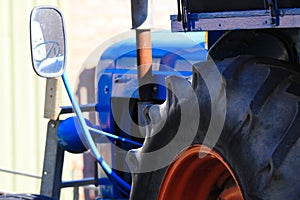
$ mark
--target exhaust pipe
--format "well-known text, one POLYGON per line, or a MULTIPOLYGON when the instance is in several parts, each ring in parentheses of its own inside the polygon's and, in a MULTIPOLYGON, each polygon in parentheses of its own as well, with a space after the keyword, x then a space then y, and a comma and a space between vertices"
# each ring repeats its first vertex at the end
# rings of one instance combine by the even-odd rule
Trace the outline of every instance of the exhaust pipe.
POLYGON ((132 22, 132 28, 136 30, 136 38, 137 60, 137 64, 139 93, 139 97, 140 101, 144 102, 148 102, 152 100, 152 93, 153 89, 152 80, 152 52, 151 39, 152 17, 152 0, 131 0, 132 22))

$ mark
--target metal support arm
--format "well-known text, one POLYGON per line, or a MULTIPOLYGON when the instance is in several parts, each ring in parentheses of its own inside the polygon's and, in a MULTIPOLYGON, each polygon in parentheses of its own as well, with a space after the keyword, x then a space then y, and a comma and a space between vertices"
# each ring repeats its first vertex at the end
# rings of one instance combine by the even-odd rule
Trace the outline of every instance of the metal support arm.
POLYGON ((42 179, 40 191, 40 194, 46 196, 51 197, 55 199, 59 199, 60 195, 61 181, 63 165, 64 157, 64 151, 59 145, 57 141, 57 135, 56 137, 57 129, 60 121, 56 121, 50 120, 48 124, 47 135, 44 160, 43 169, 42 179))

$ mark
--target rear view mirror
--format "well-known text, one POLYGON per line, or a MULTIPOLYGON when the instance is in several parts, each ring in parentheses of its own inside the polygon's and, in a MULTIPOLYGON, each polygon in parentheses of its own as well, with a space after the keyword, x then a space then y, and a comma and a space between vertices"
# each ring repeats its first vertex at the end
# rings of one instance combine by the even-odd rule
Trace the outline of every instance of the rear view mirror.
POLYGON ((37 7, 32 10, 31 14, 30 25, 31 49, 32 61, 33 67, 36 73, 40 76, 48 78, 52 78, 61 76, 65 69, 65 58, 66 54, 65 45, 65 35, 63 19, 62 15, 58 9, 51 7, 37 7))

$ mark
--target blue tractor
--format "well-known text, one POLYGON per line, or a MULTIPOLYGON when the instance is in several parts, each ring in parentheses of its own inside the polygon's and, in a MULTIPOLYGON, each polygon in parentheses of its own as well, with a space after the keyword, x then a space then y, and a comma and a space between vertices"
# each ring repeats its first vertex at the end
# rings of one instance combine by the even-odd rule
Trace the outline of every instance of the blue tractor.
MULTIPOLYGON (((299 69, 300 3, 295 0, 247 0, 243 1, 223 0, 178 0, 178 13, 171 16, 172 32, 195 32, 196 36, 179 34, 162 31, 151 31, 151 24, 149 19, 151 2, 147 0, 132 0, 132 20, 135 35, 112 45, 101 54, 96 70, 96 92, 97 100, 95 104, 79 105, 72 92, 65 71, 65 50, 64 29, 62 15, 57 9, 49 7, 39 7, 34 9, 31 16, 31 27, 39 25, 41 30, 32 32, 32 57, 34 69, 38 75, 48 78, 47 82, 53 86, 47 91, 53 98, 55 91, 56 79, 49 79, 61 76, 73 106, 60 108, 58 113, 52 112, 48 128, 42 183, 40 195, 6 195, 1 199, 59 199, 61 189, 67 187, 75 187, 92 184, 100 187, 104 186, 98 199, 165 200, 198 199, 204 200, 219 199, 257 200, 262 199, 300 199, 300 176, 298 172, 300 165, 299 124, 300 78, 299 69), (79 153, 89 150, 96 161, 95 170, 99 165, 107 176, 99 177, 96 169, 93 177, 81 180, 61 181, 64 151, 79 153), (108 163, 99 145, 110 144, 109 152, 112 156, 108 163), (83 112, 96 112, 96 122, 89 121, 83 117, 83 112), (75 113, 73 117, 59 121, 61 115, 75 113), (201 31, 207 31, 207 37, 201 31)), ((55 102, 49 100, 49 111, 55 111, 55 102)))

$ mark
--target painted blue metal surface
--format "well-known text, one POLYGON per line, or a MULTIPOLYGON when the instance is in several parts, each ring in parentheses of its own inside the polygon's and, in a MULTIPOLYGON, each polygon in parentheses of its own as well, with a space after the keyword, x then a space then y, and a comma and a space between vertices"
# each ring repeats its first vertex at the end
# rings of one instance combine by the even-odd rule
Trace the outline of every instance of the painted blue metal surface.
MULTIPOLYGON (((125 148, 134 146, 139 148, 142 144, 138 142, 113 134, 115 127, 111 109, 112 98, 128 98, 138 99, 138 91, 136 63, 136 54, 134 38, 131 39, 122 41, 114 45, 104 52, 99 63, 104 60, 108 60, 112 61, 108 67, 104 66, 98 65, 99 68, 105 68, 98 81, 98 97, 99 101, 96 106, 96 111, 99 111, 100 121, 100 129, 96 128, 92 123, 84 119, 80 108, 72 92, 66 73, 62 73, 62 79, 76 115, 61 122, 57 134, 59 144, 66 150, 73 153, 80 153, 89 148, 93 155, 98 162, 117 191, 125 196, 129 196, 131 186, 112 169, 104 160, 98 150, 91 134, 97 134, 106 136, 122 143, 125 148)), ((158 34, 154 34, 153 53, 153 59, 156 63, 153 63, 153 83, 157 86, 152 98, 163 101, 166 97, 165 79, 167 76, 174 75, 187 77, 191 76, 193 62, 197 62, 205 59, 207 53, 202 42, 195 43, 196 39, 181 37, 181 39, 175 37, 175 40, 170 42, 170 33, 162 32, 158 34)), ((119 198, 118 193, 113 192, 113 198, 119 198)), ((201 41, 203 41, 204 35, 202 35, 201 41)), ((77 184, 81 184, 80 180, 77 184)), ((130 119, 124 119, 125 121, 130 119)))
MULTIPOLYGON (((86 151, 87 150, 80 137, 80 133, 77 132, 81 129, 77 129, 76 127, 76 117, 71 117, 64 120, 60 122, 57 132, 57 136, 59 145, 65 150, 72 153, 82 153, 86 151)), ((90 123, 86 121, 88 120, 85 121, 88 123, 90 123)), ((79 124, 77 125, 78 127, 79 125, 79 124)))
MULTIPOLYGON (((100 122, 100 129, 96 128, 88 121, 84 119, 70 87, 67 77, 65 73, 62 76, 63 81, 77 117, 72 117, 62 122, 59 128, 58 135, 60 145, 66 150, 71 152, 78 153, 82 152, 89 148, 93 155, 105 172, 107 176, 118 192, 129 197, 131 186, 117 174, 114 171, 103 159, 98 151, 91 134, 101 134, 123 143, 140 147, 142 144, 133 140, 112 134, 115 130, 114 120, 112 116, 112 98, 129 98, 138 99, 138 91, 136 58, 135 39, 131 38, 120 42, 108 48, 101 57, 98 68, 102 68, 102 72, 97 81, 98 92, 97 93, 98 101, 96 105, 96 109, 99 113, 100 122), (102 61, 111 63, 107 66, 101 66, 102 61)), ((207 52, 204 48, 204 34, 197 35, 200 38, 186 37, 173 37, 175 41, 170 41, 170 33, 161 32, 160 34, 155 33, 153 39, 153 58, 154 62, 153 81, 157 86, 152 98, 163 101, 166 97, 165 79, 167 76, 174 75, 188 77, 192 75, 192 66, 194 62, 205 60, 207 52)), ((118 198, 118 194, 114 190, 113 194, 114 198, 118 198)))
MULTIPOLYGON (((82 153, 86 151, 87 149, 82 141, 84 136, 83 135, 82 130, 78 121, 77 117, 73 116, 66 119, 62 121, 59 125, 57 133, 58 142, 63 149, 71 153, 82 153)), ((122 137, 115 135, 111 133, 105 132, 101 130, 96 127, 94 129, 94 126, 89 120, 85 119, 87 126, 89 132, 90 130, 90 134, 95 135, 105 136, 112 139, 122 141, 122 142, 134 145, 141 148, 142 144, 122 137)))
MULTIPOLYGON (((168 52, 173 53, 177 53, 182 56, 184 51, 186 52, 185 56, 191 59, 195 59, 193 55, 186 53, 190 50, 194 48, 198 48, 204 47, 204 33, 183 33, 179 34, 164 30, 160 30, 151 32, 152 46, 152 53, 153 59, 157 58, 161 58, 165 56, 168 52)), ((118 64, 122 58, 136 58, 136 44, 135 37, 131 37, 133 38, 125 39, 112 45, 108 48, 105 51, 101 56, 97 67, 102 67, 100 62, 107 61, 111 61, 111 68, 122 68, 118 64)), ((129 62, 130 66, 127 68, 132 68, 136 66, 136 62, 129 62)), ((198 56, 206 56, 205 52, 203 54, 198 56)))
MULTIPOLYGON (((132 130, 131 125, 132 115, 126 119, 115 119, 113 115, 113 109, 117 109, 118 114, 120 117, 129 112, 130 115, 134 114, 133 108, 129 105, 120 106, 123 108, 115 108, 115 104, 123 104, 126 99, 138 99, 138 82, 137 78, 136 49, 135 36, 116 43, 107 48, 101 56, 96 70, 98 73, 96 78, 97 98, 96 111, 98 112, 101 129, 107 132, 116 133, 119 131, 120 136, 127 137, 136 133, 127 132, 127 130, 140 132, 137 130, 132 130)), ((164 101, 166 98, 165 78, 172 75, 188 77, 192 76, 192 66, 194 63, 206 60, 207 51, 204 47, 204 33, 192 33, 184 34, 172 33, 169 31, 158 31, 152 33, 151 38, 152 36, 153 78, 152 80, 155 85, 155 91, 153 91, 153 100, 164 101)), ((134 148, 133 147, 122 142, 121 148, 125 150, 134 148)), ((112 164, 114 165, 117 158, 112 158, 112 164)), ((113 155, 115 150, 112 146, 111 151, 113 155)), ((128 177, 124 173, 124 178, 128 177)))
POLYGON ((117 175, 112 169, 105 161, 100 154, 89 132, 89 129, 87 124, 83 117, 79 106, 74 96, 69 82, 66 73, 63 73, 62 78, 64 84, 74 110, 79 121, 80 127, 83 131, 84 143, 86 143, 91 151, 93 155, 100 165, 106 174, 107 176, 117 189, 122 193, 127 196, 129 196, 129 195, 131 188, 130 184, 129 184, 117 175))
MULTIPOLYGON (((101 73, 96 77, 97 91, 97 104, 96 109, 99 114, 100 124, 103 130, 110 132, 114 132, 113 117, 111 113, 111 98, 130 98, 137 99, 139 95, 138 91, 136 55, 136 47, 135 38, 134 37, 118 42, 107 48, 101 56, 96 70, 101 73)), ((152 37, 153 75, 153 82, 155 85, 155 90, 153 93, 153 99, 162 101, 166 99, 165 77, 173 75, 188 77, 192 75, 192 66, 194 63, 206 60, 207 51, 204 47, 205 36, 204 32, 179 34, 168 31, 154 31, 151 36, 152 37)))

